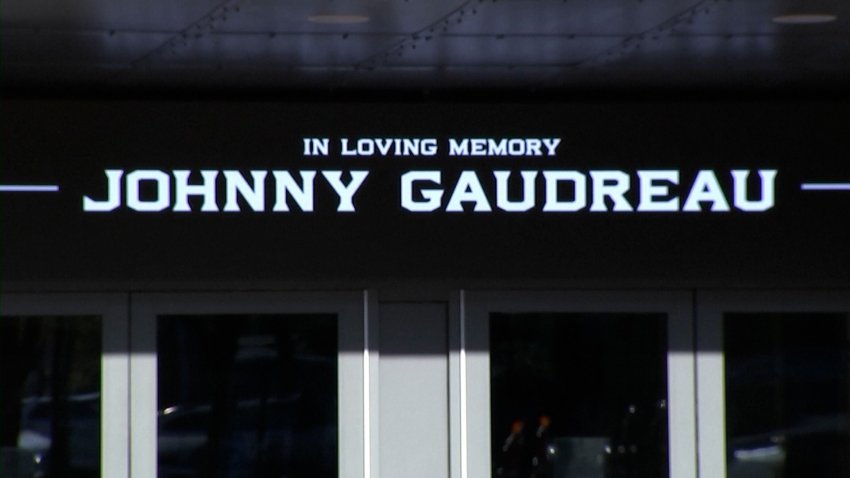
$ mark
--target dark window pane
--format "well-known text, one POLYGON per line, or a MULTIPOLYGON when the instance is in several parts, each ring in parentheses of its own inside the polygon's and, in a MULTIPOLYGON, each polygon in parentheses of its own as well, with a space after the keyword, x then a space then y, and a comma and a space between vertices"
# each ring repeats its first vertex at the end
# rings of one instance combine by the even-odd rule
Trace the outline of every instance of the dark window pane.
POLYGON ((848 317, 843 314, 764 314, 726 314, 724 320, 724 334, 726 369, 726 410, 727 458, 730 477, 800 478, 850 475, 850 360, 848 345, 848 317))
POLYGON ((667 477, 666 342, 666 317, 660 314, 618 314, 602 313, 580 314, 492 314, 490 322, 491 382, 491 422, 493 473, 496 477, 526 478, 667 477))
POLYGON ((0 477, 94 478, 100 476, 100 441, 101 319, 96 317, 1 317, 0 322, 0 477))
POLYGON ((223 478, 252 477, 329 478, 337 476, 337 319, 335 315, 242 315, 238 316, 164 316, 158 320, 158 377, 159 429, 158 434, 159 478, 223 478))

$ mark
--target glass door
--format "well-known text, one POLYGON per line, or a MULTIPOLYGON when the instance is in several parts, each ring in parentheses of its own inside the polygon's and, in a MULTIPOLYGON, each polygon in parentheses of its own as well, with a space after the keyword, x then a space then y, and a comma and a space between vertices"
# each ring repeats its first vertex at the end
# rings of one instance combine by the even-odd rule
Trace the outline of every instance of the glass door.
POLYGON ((132 380, 133 478, 341 477, 362 478, 367 445, 364 439, 364 298, 358 293, 306 294, 149 294, 133 296, 131 376, 132 380))
POLYGON ((128 472, 128 399, 127 322, 126 297, 115 295, 35 294, 3 294, 0 298, 0 476, 12 478, 65 478, 126 477, 128 472))
POLYGON ((698 357, 701 476, 726 477, 794 478, 836 476, 850 476, 850 294, 838 292, 720 292, 701 294, 699 304, 699 353, 698 357))
POLYGON ((552 293, 463 293, 462 325, 466 331, 461 350, 465 358, 465 398, 460 405, 468 417, 462 441, 467 448, 466 476, 523 478, 624 477, 696 477, 691 303, 689 294, 667 293, 552 293))

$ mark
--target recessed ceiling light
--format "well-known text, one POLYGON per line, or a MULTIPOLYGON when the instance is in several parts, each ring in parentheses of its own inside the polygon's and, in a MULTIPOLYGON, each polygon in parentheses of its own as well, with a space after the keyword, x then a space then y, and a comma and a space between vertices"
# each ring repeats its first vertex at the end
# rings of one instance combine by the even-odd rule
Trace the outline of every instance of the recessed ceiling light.
POLYGON ((774 16, 773 21, 780 24, 807 24, 828 23, 836 20, 838 16, 831 14, 791 14, 787 15, 774 16))
POLYGON ((370 20, 369 16, 353 14, 319 14, 308 17, 309 22, 323 24, 351 24, 364 23, 370 20))

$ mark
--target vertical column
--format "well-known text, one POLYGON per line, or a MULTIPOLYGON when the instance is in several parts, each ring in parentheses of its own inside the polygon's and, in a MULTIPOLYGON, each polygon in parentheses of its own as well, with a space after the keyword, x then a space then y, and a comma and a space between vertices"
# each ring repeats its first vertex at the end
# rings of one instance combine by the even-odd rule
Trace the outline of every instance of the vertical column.
POLYGON ((154 312, 146 307, 131 307, 130 329, 131 333, 130 378, 130 430, 131 434, 130 447, 130 478, 156 478, 157 474, 157 384, 156 327, 157 318, 154 312))
POLYGON ((129 386, 129 321, 126 301, 117 301, 103 317, 101 390, 102 402, 101 435, 101 448, 102 476, 112 478, 126 478, 129 472, 129 420, 130 414, 128 408, 129 386))
POLYGON ((701 293, 698 297, 697 326, 697 346, 696 369, 698 394, 697 399, 699 478, 726 478, 725 385, 725 367, 723 353, 723 332, 722 313, 712 298, 708 299, 701 293))
POLYGON ((380 471, 385 477, 426 478, 449 476, 448 362, 447 308, 445 303, 383 303, 380 308, 379 333, 379 366, 380 382, 378 399, 380 403, 379 421, 380 471))

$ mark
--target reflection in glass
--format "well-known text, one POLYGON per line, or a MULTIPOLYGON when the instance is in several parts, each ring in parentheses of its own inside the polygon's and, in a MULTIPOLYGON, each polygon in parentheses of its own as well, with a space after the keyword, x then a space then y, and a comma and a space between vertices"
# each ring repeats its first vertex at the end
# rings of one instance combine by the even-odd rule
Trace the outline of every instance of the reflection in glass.
POLYGON ((848 316, 843 314, 760 313, 756 314, 726 314, 724 318, 724 339, 726 374, 726 429, 728 474, 730 478, 748 477, 767 478, 850 477, 850 357, 848 316))
POLYGON ((94 317, 1 317, 0 322, 0 478, 42 477, 49 478, 94 478, 100 476, 100 441, 101 319, 94 317))
POLYGON ((337 476, 337 321, 334 315, 242 315, 238 316, 164 316, 158 320, 158 394, 159 412, 158 449, 160 478, 266 478, 328 478, 337 476))
POLYGON ((523 314, 492 314, 490 320, 492 469, 495 477, 526 478, 667 477, 666 342, 666 319, 662 314, 622 314, 598 313, 584 314, 527 313, 523 314))

